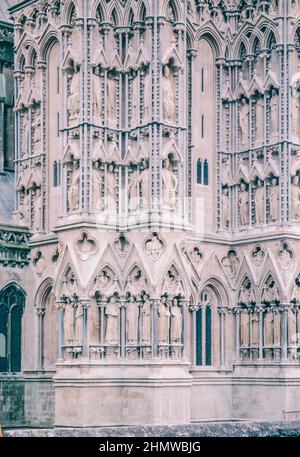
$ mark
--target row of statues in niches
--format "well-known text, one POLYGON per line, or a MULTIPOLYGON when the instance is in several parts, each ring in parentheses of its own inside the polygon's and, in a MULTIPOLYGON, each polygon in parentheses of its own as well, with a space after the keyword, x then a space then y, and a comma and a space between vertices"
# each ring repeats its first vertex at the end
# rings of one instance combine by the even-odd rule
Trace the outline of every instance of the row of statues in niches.
MULTIPOLYGON (((97 160, 92 163, 91 174, 92 189, 91 196, 91 206, 95 212, 105 212, 108 214, 115 214, 121 211, 121 201, 125 201, 125 206, 122 212, 126 211, 132 214, 142 211, 148 211, 151 187, 151 172, 149 168, 149 158, 143 158, 140 163, 128 165, 120 165, 113 162, 104 162, 97 160)), ((171 160, 168 156, 162 159, 161 181, 162 179, 162 190, 161 207, 163 211, 175 212, 177 207, 178 195, 178 173, 176 161, 171 160)), ((72 157, 66 165, 68 172, 68 187, 67 194, 69 214, 76 213, 80 207, 80 179, 81 175, 80 160, 72 157)))
POLYGON ((39 154, 41 153, 41 111, 39 103, 35 103, 29 108, 24 107, 19 111, 20 121, 20 140, 18 150, 18 158, 21 159, 39 154))
POLYGON ((279 361, 283 354, 282 340, 283 334, 286 330, 287 337, 287 358, 292 361, 299 360, 299 355, 298 351, 299 343, 300 321, 300 310, 298 305, 292 305, 284 307, 274 303, 272 304, 256 306, 252 305, 240 308, 240 355, 243 360, 258 359, 260 346, 262 358, 272 361, 279 361), (260 320, 262 328, 262 339, 260 342, 259 330, 260 320), (285 312, 287 315, 286 324, 284 321, 284 316, 285 312))
MULTIPOLYGON (((142 296, 136 296, 128 291, 125 300, 121 300, 117 293, 107 297, 99 299, 90 305, 88 312, 89 339, 91 346, 99 344, 105 347, 119 347, 121 343, 120 338, 121 328, 125 330, 126 340, 126 346, 131 347, 144 346, 150 350, 153 343, 153 316, 155 312, 157 322, 156 329, 156 344, 165 346, 174 344, 181 346, 183 334, 183 311, 180 298, 176 296, 172 297, 164 293, 159 300, 153 301, 147 292, 143 291, 142 296), (125 312, 121 312, 122 306, 125 312)), ((77 344, 81 345, 83 341, 84 316, 83 307, 79 301, 66 301, 64 308, 64 344, 72 346, 77 344)))
MULTIPOLYGON (((138 70, 131 70, 127 80, 123 74, 115 69, 103 70, 98 66, 92 74, 92 86, 91 101, 92 121, 97 125, 107 125, 111 128, 120 128, 125 124, 128 126, 134 126, 149 123, 152 110, 152 83, 149 65, 138 70), (127 105, 125 109, 121 105, 125 102, 124 93, 128 93, 127 105)), ((177 90, 178 80, 176 71, 172 63, 168 62, 162 66, 162 87, 161 91, 162 109, 162 116, 164 121, 169 124, 174 124, 177 120, 177 90)), ((67 102, 68 120, 68 125, 72 127, 76 126, 80 121, 80 110, 82 105, 81 98, 81 72, 79 67, 74 66, 68 70, 68 98, 67 102)))
MULTIPOLYGON (((258 94, 251 99, 251 107, 249 98, 243 97, 238 102, 239 109, 238 124, 239 129, 238 140, 238 145, 239 149, 246 149, 250 146, 250 142, 256 146, 263 144, 267 138, 268 143, 276 143, 279 138, 280 116, 280 103, 278 90, 273 88, 266 98, 266 105, 263 95, 258 94), (251 133, 251 142, 250 139, 250 131, 251 133)), ((291 130, 291 141, 299 143, 300 113, 300 103, 299 96, 291 96, 291 130)))
MULTIPOLYGON (((246 228, 251 225, 262 226, 266 224, 274 224, 280 222, 280 197, 279 178, 275 176, 271 175, 264 179, 256 177, 250 184, 242 180, 236 186, 230 187, 226 185, 222 187, 221 204, 221 226, 223 229, 234 228, 234 223, 230 224, 231 214, 231 200, 235 187, 237 194, 237 223, 239 228, 246 228), (250 204, 252 209, 250 214, 250 204)), ((300 169, 296 175, 292 176, 290 183, 290 217, 292 221, 300 221, 300 169)))

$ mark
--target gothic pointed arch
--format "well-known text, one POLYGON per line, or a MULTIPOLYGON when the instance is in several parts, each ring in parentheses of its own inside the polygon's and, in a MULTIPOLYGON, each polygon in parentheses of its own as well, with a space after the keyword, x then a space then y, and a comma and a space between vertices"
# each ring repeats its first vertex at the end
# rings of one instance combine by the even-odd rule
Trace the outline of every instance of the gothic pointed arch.
POLYGON ((142 266, 137 263, 135 263, 130 269, 124 282, 125 286, 125 293, 129 293, 133 296, 141 296, 145 293, 149 294, 150 290, 150 284, 147 276, 142 266))
POLYGON ((0 348, 1 353, 0 362, 0 372, 20 372, 22 367, 22 320, 25 304, 26 295, 25 292, 21 286, 15 282, 9 282, 0 292, 0 341, 1 345, 0 348))
POLYGON ((98 297, 103 296, 107 297, 112 296, 115 294, 120 294, 122 290, 121 281, 119 276, 113 266, 108 264, 104 264, 97 272, 90 283, 91 285, 89 292, 89 297, 98 297))
POLYGON ((147 15, 149 12, 149 5, 147 1, 140 1, 138 5, 137 12, 137 16, 138 20, 145 22, 147 15))
POLYGON ((236 302, 240 305, 248 305, 252 304, 257 303, 257 298, 253 280, 250 279, 250 275, 246 274, 244 274, 244 275, 237 290, 237 298, 236 302))
POLYGON ((78 2, 77 0, 66 0, 66 1, 63 7, 62 14, 61 13, 62 20, 65 24, 74 25, 74 21, 78 15, 79 11, 79 7, 78 2))
POLYGON ((60 43, 60 37, 57 31, 51 26, 49 26, 49 27, 45 34, 44 34, 42 39, 40 43, 40 57, 42 61, 47 61, 48 56, 52 48, 56 43, 60 43))
POLYGON ((262 282, 259 293, 261 302, 262 303, 268 304, 275 303, 279 304, 281 301, 281 294, 278 286, 278 282, 275 276, 272 272, 269 272, 265 277, 265 278, 262 282))

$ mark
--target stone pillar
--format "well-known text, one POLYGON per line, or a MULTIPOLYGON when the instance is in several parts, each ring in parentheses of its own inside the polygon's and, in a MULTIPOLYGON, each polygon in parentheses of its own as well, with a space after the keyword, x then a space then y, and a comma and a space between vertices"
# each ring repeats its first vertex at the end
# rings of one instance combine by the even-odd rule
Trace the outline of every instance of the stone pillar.
POLYGON ((188 359, 188 331, 187 324, 189 316, 189 313, 190 299, 179 299, 179 304, 181 305, 182 313, 182 343, 183 345, 182 356, 184 359, 188 359))
POLYGON ((236 361, 239 361, 240 359, 240 323, 241 319, 240 318, 241 308, 237 307, 236 307, 234 311, 235 313, 235 343, 236 357, 236 361))
POLYGON ((57 301, 56 306, 58 310, 59 314, 59 326, 58 345, 58 361, 61 362, 64 358, 64 314, 66 302, 62 298, 62 300, 57 301))
POLYGON ((260 361, 262 361, 264 356, 263 349, 263 319, 264 309, 262 305, 258 305, 257 310, 258 308, 259 316, 259 353, 258 357, 260 361))
POLYGON ((44 353, 44 322, 45 308, 43 307, 37 307, 36 311, 38 318, 38 368, 39 370, 43 370, 44 366, 44 359, 43 361, 44 353))
POLYGON ((227 311, 227 306, 219 306, 218 309, 219 314, 220 318, 220 366, 221 368, 225 366, 225 315, 227 311))
POLYGON ((286 362, 288 357, 288 311, 290 304, 288 303, 282 303, 281 306, 282 310, 282 314, 281 341, 281 362, 286 362))
POLYGON ((90 299, 88 298, 81 298, 79 301, 82 307, 83 311, 83 331, 82 352, 82 357, 84 358, 88 358, 89 356, 89 322, 88 309, 90 306, 90 299))
POLYGON ((126 354, 126 313, 125 315, 126 298, 124 297, 120 297, 119 301, 120 311, 120 354, 121 358, 125 358, 126 354))
POLYGON ((151 340, 152 348, 152 358, 157 358, 158 356, 158 343, 157 324, 158 317, 157 312, 158 300, 157 298, 153 298, 149 300, 151 300, 152 306, 151 312, 152 314, 152 327, 151 331, 152 335, 152 342, 151 340))
POLYGON ((192 335, 191 342, 192 347, 191 348, 191 362, 193 366, 196 366, 196 341, 197 343, 196 336, 196 312, 198 311, 199 307, 200 306, 192 304, 189 306, 189 310, 191 314, 191 331, 192 335))

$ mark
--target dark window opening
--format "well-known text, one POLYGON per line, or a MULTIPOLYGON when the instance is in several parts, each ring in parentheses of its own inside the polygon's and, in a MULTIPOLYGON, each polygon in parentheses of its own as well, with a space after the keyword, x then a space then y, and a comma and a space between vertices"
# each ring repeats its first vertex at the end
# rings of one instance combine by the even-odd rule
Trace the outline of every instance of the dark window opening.
POLYGON ((209 183, 209 173, 208 166, 208 162, 205 158, 204 165, 204 177, 203 182, 204 180, 204 185, 208 185, 209 183))
POLYGON ((201 159, 198 159, 197 164, 197 184, 202 184, 202 163, 201 159))
POLYGON ((15 286, 11 286, 1 292, 0 297, 0 372, 4 373, 11 372, 15 373, 21 371, 22 320, 24 300, 24 296, 15 286))

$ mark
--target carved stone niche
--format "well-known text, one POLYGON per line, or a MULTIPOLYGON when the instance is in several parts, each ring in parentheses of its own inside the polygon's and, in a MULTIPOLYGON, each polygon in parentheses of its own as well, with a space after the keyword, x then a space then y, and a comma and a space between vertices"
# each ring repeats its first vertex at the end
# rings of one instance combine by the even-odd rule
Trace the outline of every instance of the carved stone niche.
POLYGON ((41 276, 46 268, 47 264, 47 263, 41 251, 37 251, 34 256, 32 262, 38 276, 41 276))
POLYGON ((84 261, 88 260, 91 256, 97 252, 98 248, 97 244, 95 239, 90 237, 88 233, 89 232, 84 231, 76 242, 75 245, 75 250, 79 256, 82 261, 84 261))
POLYGON ((126 257, 127 254, 129 250, 130 244, 130 243, 124 233, 121 233, 114 242, 114 247, 117 253, 120 257, 126 257))
POLYGON ((58 246, 56 247, 54 253, 53 251, 52 257, 51 259, 53 264, 57 264, 57 263, 59 260, 63 250, 63 245, 59 242, 58 246))
POLYGON ((281 244, 281 246, 277 253, 279 262, 282 268, 285 269, 289 268, 289 267, 293 261, 293 253, 289 246, 287 242, 283 241, 281 244))
POLYGON ((162 240, 157 232, 152 232, 150 236, 145 240, 144 246, 144 250, 147 255, 150 255, 153 260, 158 260, 165 248, 165 244, 163 240, 162 240))
POLYGON ((184 243, 181 250, 183 256, 185 256, 189 262, 191 262, 196 268, 200 266, 203 262, 204 258, 204 254, 197 245, 189 245, 185 243, 184 243))
POLYGON ((251 255, 251 256, 253 263, 257 266, 261 266, 265 258, 265 252, 262 248, 262 247, 258 245, 252 250, 251 255))
POLYGON ((225 270, 229 277, 233 278, 236 275, 240 261, 235 250, 231 249, 227 252, 227 256, 223 257, 222 261, 221 262, 225 270))

